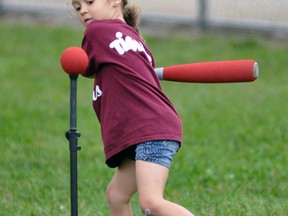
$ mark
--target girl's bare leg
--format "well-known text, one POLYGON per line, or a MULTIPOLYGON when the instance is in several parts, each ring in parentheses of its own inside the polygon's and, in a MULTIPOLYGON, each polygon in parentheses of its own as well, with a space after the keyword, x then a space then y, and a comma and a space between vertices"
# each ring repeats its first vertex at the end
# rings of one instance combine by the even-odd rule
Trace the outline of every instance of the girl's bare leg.
POLYGON ((130 200, 133 195, 137 190, 135 175, 135 161, 129 160, 130 159, 125 159, 119 167, 108 186, 106 194, 107 194, 107 197, 110 209, 110 215, 113 216, 132 216, 133 214, 131 210, 130 204, 130 200))
POLYGON ((169 169, 163 166, 145 161, 137 160, 136 163, 136 178, 138 191, 139 195, 140 205, 143 212, 147 209, 149 209, 151 213, 151 216, 173 216, 177 215, 186 216, 193 216, 193 214, 183 207, 171 202, 164 199, 163 196, 164 191, 169 171, 169 169))

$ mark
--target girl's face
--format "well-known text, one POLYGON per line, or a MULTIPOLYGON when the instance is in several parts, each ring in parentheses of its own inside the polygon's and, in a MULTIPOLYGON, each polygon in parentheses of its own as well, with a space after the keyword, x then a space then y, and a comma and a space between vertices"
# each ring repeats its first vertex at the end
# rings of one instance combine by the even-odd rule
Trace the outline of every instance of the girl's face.
POLYGON ((93 19, 94 20, 115 19, 122 19, 123 21, 123 17, 121 8, 121 4, 122 0, 72 0, 72 4, 82 24, 87 27, 93 19))

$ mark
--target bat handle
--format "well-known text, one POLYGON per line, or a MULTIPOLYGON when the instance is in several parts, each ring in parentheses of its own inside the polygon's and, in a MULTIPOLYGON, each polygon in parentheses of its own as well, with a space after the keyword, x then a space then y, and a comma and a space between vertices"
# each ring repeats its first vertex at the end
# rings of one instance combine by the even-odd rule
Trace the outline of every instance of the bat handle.
POLYGON ((160 68, 156 68, 154 69, 157 75, 159 80, 163 80, 164 79, 163 74, 164 68, 162 67, 158 67, 160 68))

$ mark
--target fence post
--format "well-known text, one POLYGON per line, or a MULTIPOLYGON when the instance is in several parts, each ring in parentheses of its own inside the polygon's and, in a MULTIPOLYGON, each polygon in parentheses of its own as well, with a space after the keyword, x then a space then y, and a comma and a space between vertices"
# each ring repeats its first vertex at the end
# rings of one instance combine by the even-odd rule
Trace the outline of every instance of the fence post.
POLYGON ((207 10, 208 4, 208 0, 199 0, 199 15, 198 19, 199 25, 201 31, 206 31, 208 27, 208 15, 207 10))
POLYGON ((3 0, 0 0, 0 16, 3 15, 4 11, 4 9, 3 0))

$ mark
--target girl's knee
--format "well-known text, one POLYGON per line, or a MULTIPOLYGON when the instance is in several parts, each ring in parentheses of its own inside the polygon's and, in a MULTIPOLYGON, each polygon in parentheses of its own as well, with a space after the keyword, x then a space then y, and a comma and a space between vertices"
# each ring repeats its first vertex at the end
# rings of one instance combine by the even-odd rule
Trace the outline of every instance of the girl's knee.
POLYGON ((118 205, 129 204, 131 197, 127 195, 124 194, 120 191, 111 183, 110 183, 107 188, 106 191, 106 196, 108 203, 110 206, 114 205, 118 205))
POLYGON ((113 203, 114 193, 113 188, 111 184, 111 182, 106 189, 106 198, 110 206, 111 203, 113 203))
MULTIPOLYGON (((159 211, 161 208, 163 199, 158 199, 152 198, 146 197, 148 198, 141 198, 139 199, 141 211, 144 213, 151 212, 155 212, 153 213, 159 212, 159 211)), ((150 215, 149 213, 148 215, 150 215)))
POLYGON ((110 183, 107 188, 106 191, 106 198, 109 204, 110 205, 114 205, 112 204, 117 203, 119 202, 118 200, 120 199, 119 195, 120 195, 117 191, 117 190, 113 185, 111 182, 110 183))

